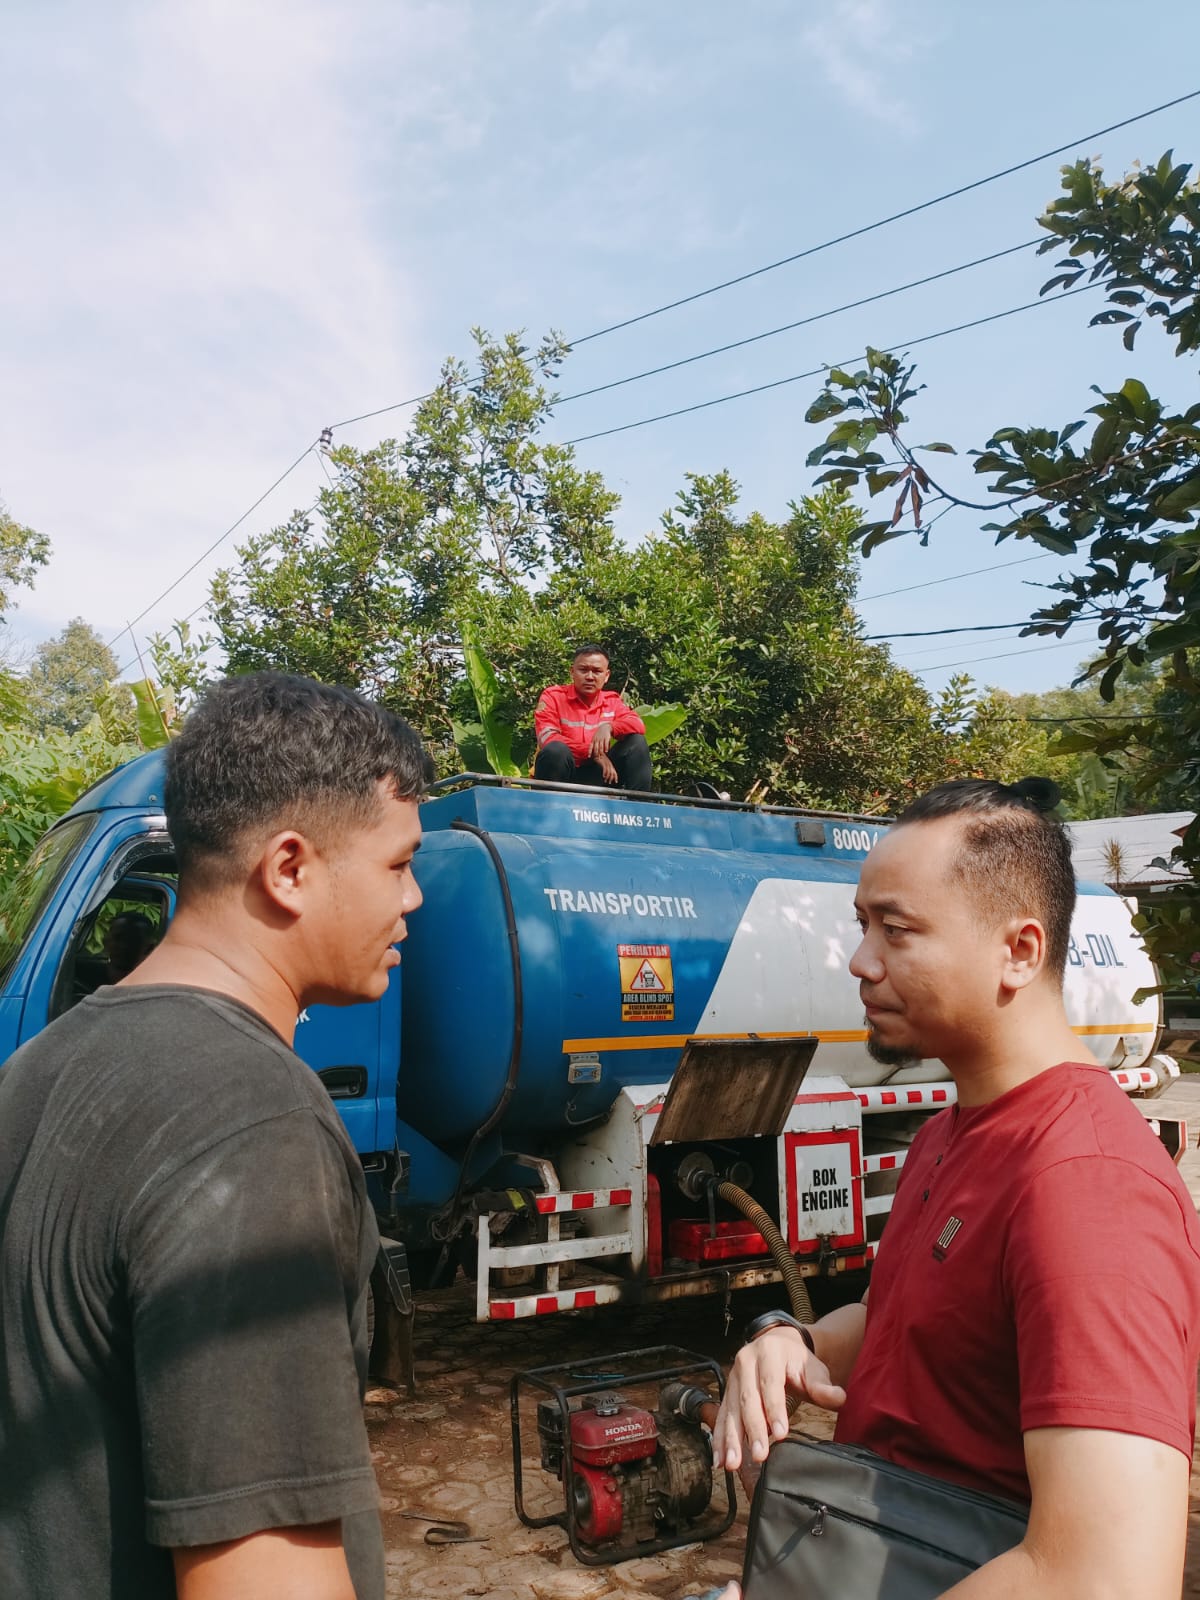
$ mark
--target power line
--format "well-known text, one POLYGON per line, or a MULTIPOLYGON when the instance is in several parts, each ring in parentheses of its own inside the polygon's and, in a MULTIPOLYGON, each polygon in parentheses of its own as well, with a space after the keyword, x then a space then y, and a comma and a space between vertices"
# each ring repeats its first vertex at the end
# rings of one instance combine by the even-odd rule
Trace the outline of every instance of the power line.
POLYGON ((332 431, 346 426, 418 404, 427 399, 431 398, 437 391, 435 389, 399 402, 387 405, 343 420, 329 425, 332 431))
POLYGON ((640 372, 561 397, 556 402, 556 407, 620 387, 762 341, 829 318, 841 313, 881 301, 912 289, 932 283, 1031 248, 1039 240, 1029 240, 1021 243, 891 288, 744 338, 734 341, 640 372))
POLYGON ((316 446, 315 440, 296 459, 254 503, 162 592, 107 642, 109 648, 128 632, 131 636, 134 625, 148 615, 158 604, 175 590, 196 568, 237 530, 241 525, 296 469, 316 446))
MULTIPOLYGON (((857 355, 841 362, 827 363, 810 370, 663 413, 563 441, 563 446, 571 446, 625 432, 771 390, 824 374, 830 365, 843 366, 856 359, 857 355)), ((883 353, 893 353, 1004 319, 1041 306, 1058 303, 1069 296, 1089 292, 1101 286, 1098 282, 1067 290, 1053 300, 1040 299, 972 320, 916 338, 899 341, 884 348, 883 353)))
POLYGON ((1049 559, 1051 553, 1047 552, 1040 555, 1021 558, 1017 560, 969 570, 949 576, 870 595, 856 597, 855 604, 859 605, 873 601, 894 597, 930 587, 1029 563, 1049 559))
MULTIPOLYGON (((946 201, 960 196, 1113 132, 1132 125, 1200 96, 1198 89, 1127 118, 950 191, 785 257, 701 290, 567 341, 572 349, 617 331, 651 319, 667 312, 827 250, 837 245, 863 236, 895 222, 918 214, 946 201)), ((331 425, 335 429, 411 406, 431 397, 435 390, 425 393, 348 418, 331 425)), ((602 385, 568 397, 559 404, 617 385, 602 385)), ((764 338, 788 329, 782 328, 753 338, 764 338)), ((619 382, 631 382, 653 373, 648 372, 619 382)), ((704 355, 739 347, 735 343, 704 355)), ((703 354, 686 360, 704 359, 703 354)), ((652 372, 669 370, 669 366, 652 372)), ((669 365, 684 365, 685 361, 669 365)), ((854 304, 867 304, 865 300, 854 304)), ((981 260, 995 259, 987 256, 981 260)))
MULTIPOLYGON (((919 649, 915 651, 908 647, 903 647, 897 658, 906 664, 916 660, 921 660, 940 653, 952 652, 958 645, 947 643, 919 649)), ((932 662, 930 666, 936 666, 942 663, 932 662)), ((990 641, 979 640, 980 645, 990 641)))
MULTIPOLYGON (((689 406, 565 441, 565 445, 573 445, 642 427, 652 423, 691 413, 820 375, 827 370, 827 365, 689 406)), ((319 451, 319 439, 306 448, 276 481, 211 545, 171 584, 109 641, 110 647, 163 600, 237 529, 301 463, 310 452, 319 451)), ((899 341, 885 349, 885 353, 906 349, 1001 320, 1031 309, 1054 302, 1040 299, 912 339, 899 341)), ((1088 292, 1100 285, 1088 285, 1064 291, 1057 299, 1088 292)), ((930 580, 932 584, 951 580, 930 580)), ((832 365, 847 365, 847 360, 832 365)))
MULTIPOLYGON (((179 623, 185 623, 192 620, 209 606, 211 595, 203 600, 190 612, 185 617, 176 620, 179 623)), ((140 661, 140 655, 131 659, 117 669, 116 678, 121 678, 126 671, 135 664, 135 661, 140 661)), ((303 515, 308 516, 314 512, 319 504, 320 500, 320 495, 318 494, 317 498, 307 507, 303 515)), ((336 487, 331 478, 331 487, 336 487)), ((325 475, 329 476, 327 467, 325 475)), ((131 629, 131 625, 126 625, 131 629)), ((136 639, 134 642, 136 648, 136 639)), ((268 494, 272 491, 267 491, 268 494)), ((120 638, 120 635, 115 636, 120 638)), ((131 632, 131 638, 133 637, 131 632)))
POLYGON ((1118 713, 1114 714, 1085 712, 1064 716, 1033 716, 1003 715, 989 716, 988 720, 1001 721, 1019 721, 1043 724, 1061 724, 1081 722, 1120 722, 1173 720, 1182 717, 1185 713, 1173 712, 1118 713))
POLYGON ((895 639, 922 638, 967 633, 1010 630, 1029 626, 1029 619, 1024 619, 1020 621, 1002 624, 959 626, 947 628, 906 632, 884 633, 862 637, 864 642, 877 642, 895 639))
POLYGON ((1060 641, 1054 645, 1042 646, 1026 651, 1020 650, 973 658, 966 658, 958 661, 934 664, 915 669, 924 672, 940 671, 963 665, 968 665, 1009 658, 1015 655, 1041 653, 1046 651, 1073 647, 1077 649, 1082 645, 1099 643, 1098 639, 1060 641))
MULTIPOLYGON (((770 263, 569 341, 573 348, 634 325, 870 233, 1009 176, 1076 147, 1200 97, 1199 88, 920 203, 770 263)), ((872 297, 639 374, 566 397, 561 404, 748 344, 873 300, 878 300, 1027 247, 1026 243, 872 297)), ((108 642, 109 647, 128 632, 166 598, 284 482, 319 441, 312 442, 280 477, 190 566, 108 642)), ((825 368, 820 368, 677 410, 569 440, 567 444, 587 442, 817 376, 825 368)), ((1045 302, 1037 301, 902 343, 912 346, 1001 319, 1045 302)), ((331 424, 334 429, 413 405, 431 397, 435 390, 331 424)), ((1065 294, 1084 292, 1078 288, 1065 294)))
MULTIPOLYGON (((1135 713, 1111 715, 1082 712, 1071 716, 1057 717, 1028 716, 1016 714, 995 714, 985 710, 981 717, 988 722, 1023 723, 1063 725, 1081 722, 1112 721, 1120 722, 1143 721, 1161 721, 1178 719, 1184 713, 1135 713)), ((879 719, 883 725, 898 725, 916 722, 923 723, 926 719, 918 714, 899 717, 879 719)), ((979 707, 973 707, 962 714, 958 721, 968 721, 980 720, 979 707)))
MULTIPOLYGON (((1039 240, 1029 240, 932 274, 753 335, 696 353, 671 362, 560 397, 555 402, 555 408, 729 352, 894 296, 1031 248, 1039 240)), ((434 396, 434 390, 330 424, 331 431, 416 405, 434 396)))
POLYGON ((642 313, 608 325, 569 342, 575 347, 650 319, 824 251, 925 211, 937 205, 977 189, 1198 97, 1200 93, 1198 89, 961 186, 875 221, 704 289, 671 301, 642 313))
MULTIPOLYGON (((169 595, 251 515, 296 469, 310 452, 319 453, 319 440, 314 440, 255 502, 158 596, 108 641, 109 648, 128 631, 132 638, 132 628, 169 595)), ((642 427, 660 421, 708 408, 820 375, 828 368, 824 365, 815 369, 665 413, 565 441, 565 445, 573 445, 642 427)), ((885 353, 906 349, 1001 320, 1052 302, 1040 299, 912 339, 899 341, 893 346, 885 347, 885 353)), ((1065 291, 1058 299, 1086 292, 1100 286, 1091 284, 1065 291)), ((844 361, 833 365, 849 364, 844 361)))

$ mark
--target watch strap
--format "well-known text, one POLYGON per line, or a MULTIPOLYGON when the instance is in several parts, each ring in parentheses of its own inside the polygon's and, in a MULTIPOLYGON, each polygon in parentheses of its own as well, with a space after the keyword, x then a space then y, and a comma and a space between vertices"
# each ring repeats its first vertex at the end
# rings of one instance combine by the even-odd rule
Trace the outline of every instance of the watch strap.
POLYGON ((808 1327, 790 1314, 781 1310, 769 1310, 752 1319, 747 1325, 744 1334, 744 1342, 749 1343, 771 1328, 778 1326, 790 1327, 799 1333, 809 1352, 815 1354, 815 1345, 812 1334, 808 1327))

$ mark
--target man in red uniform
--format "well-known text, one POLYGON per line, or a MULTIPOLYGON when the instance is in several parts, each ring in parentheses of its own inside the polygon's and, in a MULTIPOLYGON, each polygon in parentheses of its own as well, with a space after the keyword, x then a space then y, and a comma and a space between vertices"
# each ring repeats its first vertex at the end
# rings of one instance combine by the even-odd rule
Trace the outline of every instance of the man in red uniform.
POLYGON ((637 791, 650 791, 652 774, 644 723, 616 692, 605 689, 610 673, 609 655, 600 645, 586 644, 576 651, 572 664, 570 684, 546 687, 539 700, 534 719, 538 747, 533 776, 546 781, 596 786, 602 783, 637 791))
POLYGON ((770 1441, 787 1433, 786 1390, 838 1411, 837 1437, 946 1480, 1031 1502, 1024 1542, 954 1587, 955 1600, 1121 1597, 1175 1600, 1181 1590, 1200 1344, 1200 1230, 1188 1190, 1138 1111, 1081 1048, 1063 1009, 1062 983, 1075 890, 1066 830, 1037 806, 1032 786, 967 780, 940 786, 910 806, 865 860, 855 904, 862 938, 849 966, 860 982, 872 1054, 887 1064, 940 1057, 957 1083, 958 1104, 927 1122, 910 1148, 867 1302, 835 1310, 803 1333, 787 1321, 762 1329, 739 1353, 713 1437, 717 1455, 731 1469, 763 1461, 770 1441))

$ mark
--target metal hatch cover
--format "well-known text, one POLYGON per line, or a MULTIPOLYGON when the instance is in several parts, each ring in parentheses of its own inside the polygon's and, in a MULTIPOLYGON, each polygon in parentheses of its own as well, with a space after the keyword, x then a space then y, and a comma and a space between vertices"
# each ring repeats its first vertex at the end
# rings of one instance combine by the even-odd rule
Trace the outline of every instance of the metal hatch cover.
POLYGON ((688 1039, 649 1142, 651 1146, 672 1142, 780 1136, 819 1043, 815 1037, 761 1038, 752 1035, 734 1039, 688 1039))

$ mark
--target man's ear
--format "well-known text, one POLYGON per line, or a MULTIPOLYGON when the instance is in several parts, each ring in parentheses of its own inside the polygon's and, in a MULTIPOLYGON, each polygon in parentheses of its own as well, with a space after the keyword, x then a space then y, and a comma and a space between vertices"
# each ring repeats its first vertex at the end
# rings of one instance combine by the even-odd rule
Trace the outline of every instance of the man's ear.
POLYGON ((270 902, 290 917, 298 917, 311 890, 320 858, 310 839, 295 830, 287 830, 272 836, 264 845, 258 861, 258 876, 263 892, 270 902))
POLYGON ((1042 924, 1036 918, 1012 919, 1003 930, 1007 953, 1001 978, 1002 985, 1011 991, 1021 989, 1031 984, 1045 968, 1047 956, 1047 937, 1042 924))

